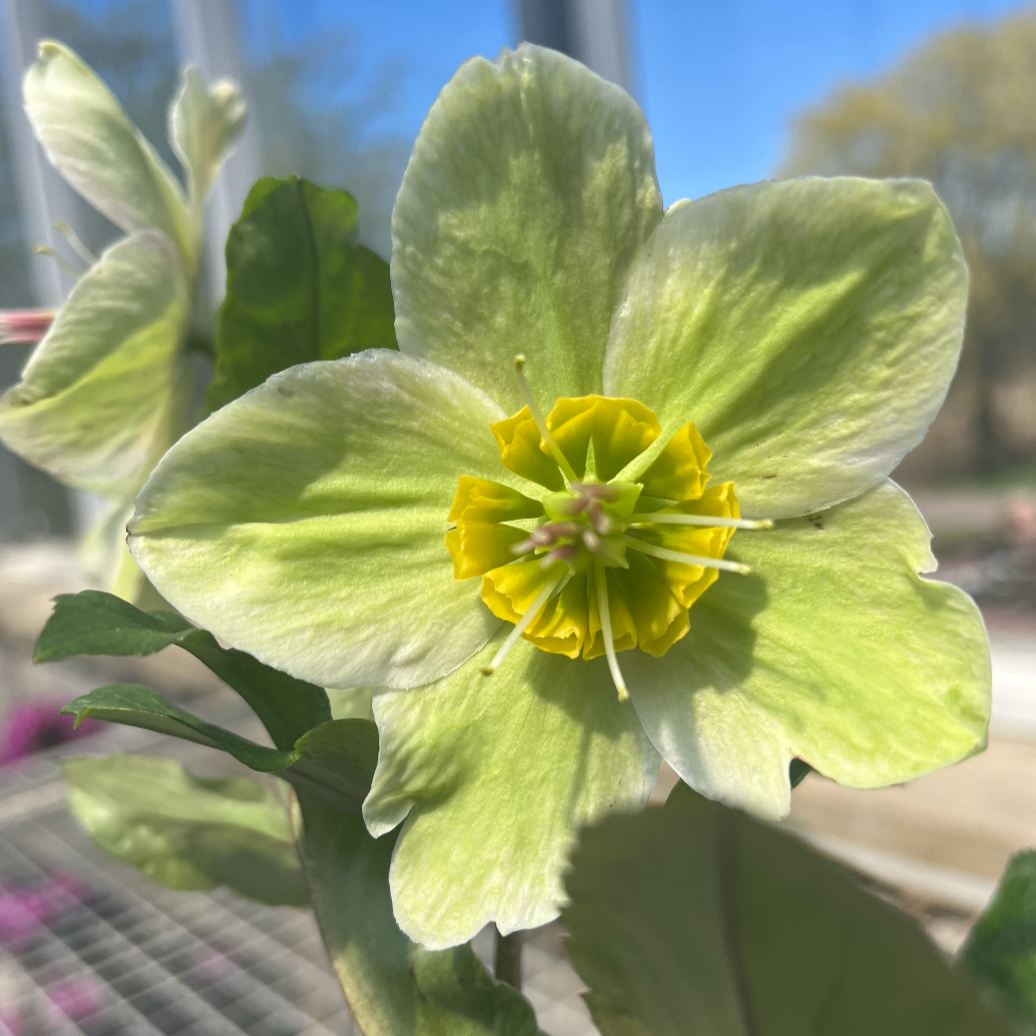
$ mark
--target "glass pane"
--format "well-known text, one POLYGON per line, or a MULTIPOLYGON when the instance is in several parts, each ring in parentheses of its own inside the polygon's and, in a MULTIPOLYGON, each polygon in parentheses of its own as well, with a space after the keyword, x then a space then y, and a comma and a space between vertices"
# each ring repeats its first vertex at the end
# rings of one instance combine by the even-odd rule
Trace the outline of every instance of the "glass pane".
POLYGON ((491 57, 514 40, 511 6, 506 0, 456 0, 428 5, 401 0, 344 4, 323 1, 302 5, 292 0, 242 0, 240 6, 245 56, 249 70, 248 92, 262 139, 264 171, 275 176, 296 173, 323 185, 347 188, 360 203, 362 236, 368 245, 387 257, 390 249, 389 223, 392 205, 412 145, 424 116, 442 87, 465 58, 478 54, 491 57))

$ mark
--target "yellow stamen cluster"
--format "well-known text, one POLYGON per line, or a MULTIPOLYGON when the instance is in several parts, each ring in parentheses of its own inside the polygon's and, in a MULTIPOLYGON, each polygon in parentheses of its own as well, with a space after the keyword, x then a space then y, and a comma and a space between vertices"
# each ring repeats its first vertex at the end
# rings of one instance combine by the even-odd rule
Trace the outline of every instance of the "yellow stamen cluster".
POLYGON ((544 420, 521 379, 529 404, 511 418, 491 425, 504 467, 538 487, 527 495, 500 483, 461 476, 445 540, 458 580, 481 576, 481 598, 495 615, 516 625, 486 671, 492 672, 519 636, 548 652, 587 659, 606 655, 620 698, 627 695, 615 654, 637 647, 657 658, 689 631, 688 609, 717 577, 719 570, 747 571, 746 567, 722 558, 735 529, 768 527, 770 523, 741 520, 732 482, 705 489, 710 452, 691 423, 682 426, 662 449, 650 449, 662 432, 653 413, 635 400, 593 396, 559 399, 544 420))

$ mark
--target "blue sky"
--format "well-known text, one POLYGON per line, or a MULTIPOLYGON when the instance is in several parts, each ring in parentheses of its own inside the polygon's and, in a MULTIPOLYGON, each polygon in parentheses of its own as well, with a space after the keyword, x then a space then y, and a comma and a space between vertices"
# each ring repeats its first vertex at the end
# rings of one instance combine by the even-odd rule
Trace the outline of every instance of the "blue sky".
MULTIPOLYGON (((989 21, 1023 5, 1005 0, 723 0, 632 0, 633 42, 638 73, 637 95, 647 113, 655 138, 660 182, 666 203, 771 175, 780 163, 789 119, 844 81, 872 76, 890 66, 931 34, 964 21, 989 21)), ((413 137, 441 86, 468 55, 492 56, 517 39, 509 0, 245 0, 253 45, 260 47, 272 18, 288 41, 339 26, 351 28, 359 48, 361 68, 352 88, 362 87, 380 61, 400 61, 405 70, 397 109, 380 120, 376 128, 413 137)))

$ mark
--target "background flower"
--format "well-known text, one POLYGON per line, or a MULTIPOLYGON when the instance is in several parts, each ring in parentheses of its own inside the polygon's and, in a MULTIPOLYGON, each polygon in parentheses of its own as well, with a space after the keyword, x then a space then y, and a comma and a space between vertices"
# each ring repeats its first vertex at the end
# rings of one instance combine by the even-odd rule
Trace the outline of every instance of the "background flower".
POLYGON ((19 383, 0 396, 0 437, 7 447, 68 485, 101 495, 110 505, 84 542, 84 559, 117 593, 132 599, 141 588, 141 575, 124 549, 124 530, 134 496, 159 458, 187 429, 192 389, 187 343, 194 313, 204 197, 243 122, 243 105, 234 86, 219 82, 208 91, 195 68, 185 70, 182 87, 170 110, 170 139, 187 175, 188 193, 134 126, 107 87, 77 56, 59 43, 45 41, 24 82, 26 112, 50 161, 78 192, 128 235, 111 246, 80 278, 27 363, 19 383))

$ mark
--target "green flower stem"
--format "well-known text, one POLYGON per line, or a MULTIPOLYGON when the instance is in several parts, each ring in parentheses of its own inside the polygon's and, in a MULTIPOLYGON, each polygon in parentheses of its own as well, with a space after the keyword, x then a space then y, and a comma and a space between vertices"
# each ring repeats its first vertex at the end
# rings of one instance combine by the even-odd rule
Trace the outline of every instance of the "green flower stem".
POLYGON ((524 939, 524 933, 520 930, 506 935, 497 932, 494 966, 494 974, 497 981, 503 982, 520 991, 522 987, 522 951, 524 939))
POLYGON ((300 792, 298 801, 303 822, 299 835, 300 856, 318 922, 348 1006, 365 1036, 536 1036, 538 1031, 532 1006, 513 989, 489 976, 468 943, 433 952, 408 940, 394 918, 387 877, 397 835, 376 839, 369 835, 361 818, 341 811, 300 792))

